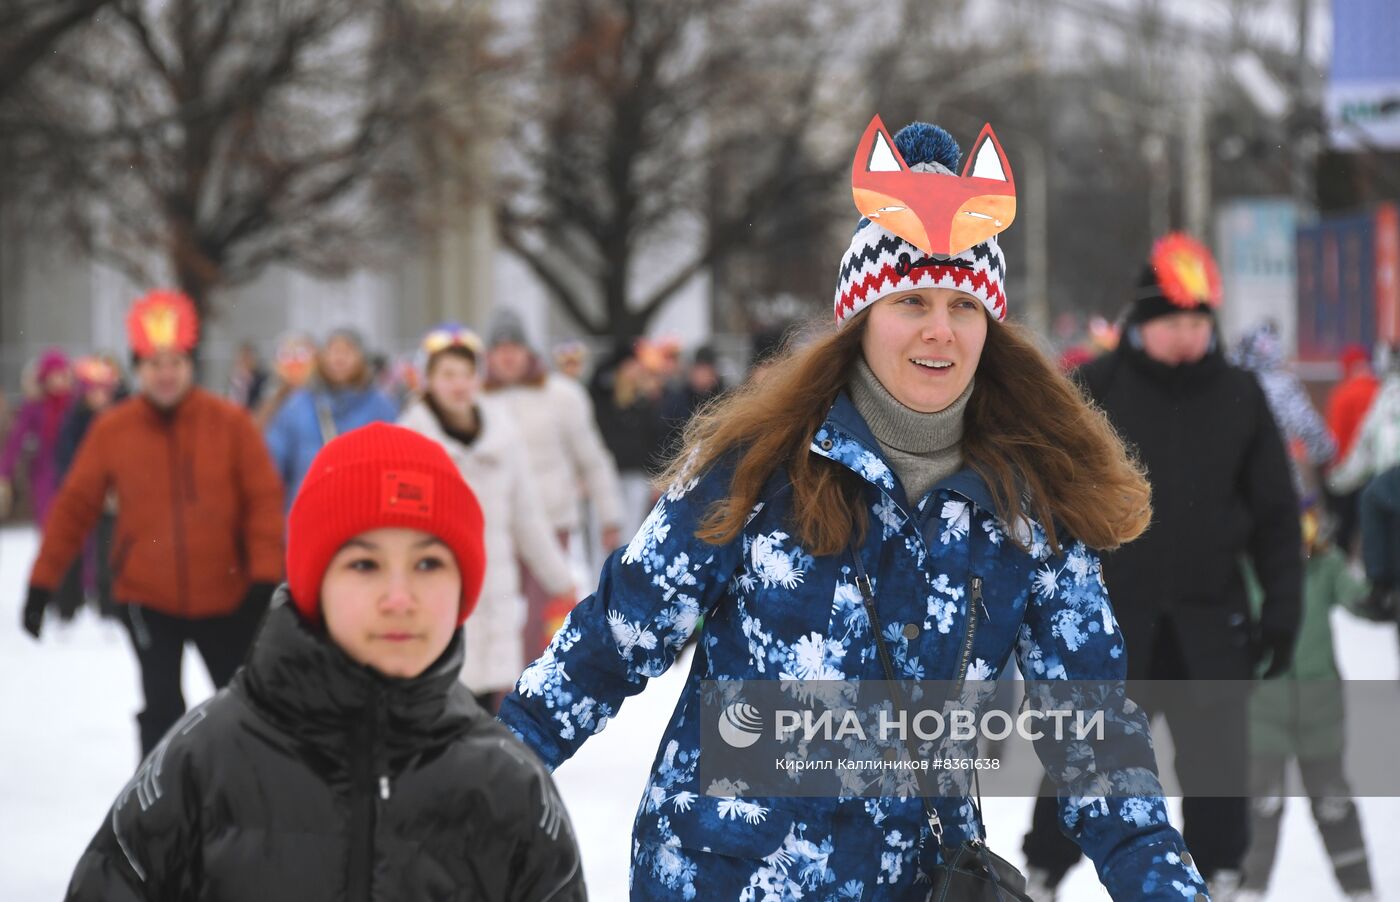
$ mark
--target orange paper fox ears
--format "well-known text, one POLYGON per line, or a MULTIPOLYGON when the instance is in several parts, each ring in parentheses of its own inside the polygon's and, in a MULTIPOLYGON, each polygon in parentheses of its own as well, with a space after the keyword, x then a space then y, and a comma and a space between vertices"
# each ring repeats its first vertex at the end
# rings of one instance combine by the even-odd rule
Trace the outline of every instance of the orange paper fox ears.
POLYGON ((1009 228, 1016 214, 1015 183, 1007 158, 990 125, 984 125, 959 176, 936 172, 922 172, 911 169, 878 115, 872 119, 857 148, 852 168, 852 187, 855 204, 861 215, 929 254, 952 257, 1009 228))
POLYGON ((198 315, 191 300, 179 291, 155 290, 139 299, 129 313, 127 320, 128 336, 132 351, 139 357, 147 357, 160 351, 169 350, 186 353, 194 349, 198 341, 198 315))

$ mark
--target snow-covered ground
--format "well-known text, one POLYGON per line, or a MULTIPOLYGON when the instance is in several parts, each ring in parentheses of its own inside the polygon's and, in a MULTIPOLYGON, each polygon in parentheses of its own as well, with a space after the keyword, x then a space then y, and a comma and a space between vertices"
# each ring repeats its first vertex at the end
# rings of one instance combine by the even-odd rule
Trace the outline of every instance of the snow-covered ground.
MULTIPOLYGON (((137 764, 138 750, 134 718, 140 703, 135 662, 121 628, 86 614, 70 625, 48 622, 42 644, 33 642, 19 630, 19 610, 37 538, 30 528, 0 529, 0 774, 0 901, 25 902, 60 899, 72 868, 116 794, 137 764)), ((591 898, 605 902, 626 899, 630 823, 656 747, 689 662, 684 661, 627 704, 605 732, 592 740, 556 774, 580 839, 591 898)), ((1295 801, 1288 806, 1271 900, 1341 900, 1305 802, 1295 801)), ((1336 629, 1348 678, 1396 679, 1397 657, 1394 631, 1338 615, 1336 629)), ((1375 879, 1382 898, 1400 899, 1400 857, 1394 852, 1400 831, 1400 799, 1361 799, 1375 879)), ((992 848, 1019 863, 1021 837, 1029 821, 1031 800, 987 798, 985 808, 992 848)), ((1070 876, 1060 898, 1073 901, 1106 899, 1090 866, 1081 864, 1070 876)), ((192 650, 186 655, 185 692, 192 705, 212 691, 200 660, 192 650)))

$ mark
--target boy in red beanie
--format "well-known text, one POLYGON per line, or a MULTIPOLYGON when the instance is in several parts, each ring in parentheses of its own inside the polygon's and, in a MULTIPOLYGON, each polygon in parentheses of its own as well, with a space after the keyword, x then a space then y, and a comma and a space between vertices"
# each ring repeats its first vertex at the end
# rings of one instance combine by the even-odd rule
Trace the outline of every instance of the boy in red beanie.
POLYGON ((479 707, 458 677, 463 658, 461 626, 476 603, 484 569, 481 511, 474 496, 441 446, 404 428, 374 423, 330 441, 314 460, 289 514, 287 577, 245 664, 225 691, 191 711, 173 727, 124 788, 79 863, 68 891, 69 900, 139 900, 209 898, 236 900, 404 899, 583 900, 585 896, 577 848, 568 817, 546 770, 523 745, 479 707))

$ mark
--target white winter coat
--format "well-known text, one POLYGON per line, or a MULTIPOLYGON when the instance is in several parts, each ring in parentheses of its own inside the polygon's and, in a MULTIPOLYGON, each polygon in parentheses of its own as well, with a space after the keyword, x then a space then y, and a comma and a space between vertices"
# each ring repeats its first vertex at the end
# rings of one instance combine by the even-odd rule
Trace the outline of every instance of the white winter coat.
POLYGON ((465 661, 461 678, 475 693, 510 689, 524 668, 523 633, 526 615, 517 557, 526 564, 539 582, 551 593, 564 593, 574 585, 570 569, 551 524, 547 521, 523 454, 524 440, 508 409, 490 398, 478 401, 480 430, 476 441, 469 446, 448 435, 423 401, 415 401, 399 419, 399 424, 442 444, 477 497, 484 516, 486 567, 480 601, 464 627, 465 661))
POLYGON ((522 432, 538 495, 543 503, 547 518, 556 530, 572 530, 581 526, 580 489, 585 489, 601 524, 612 527, 623 524, 618 477, 614 461, 603 442, 595 421, 592 403, 585 390, 577 382, 556 374, 549 374, 541 386, 518 385, 494 390, 489 396, 507 404, 522 432))

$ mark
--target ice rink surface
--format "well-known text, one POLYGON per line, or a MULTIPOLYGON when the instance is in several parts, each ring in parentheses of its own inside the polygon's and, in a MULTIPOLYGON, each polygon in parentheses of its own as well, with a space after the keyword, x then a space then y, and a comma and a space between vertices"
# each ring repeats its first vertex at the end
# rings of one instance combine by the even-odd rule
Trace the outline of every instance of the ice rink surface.
MULTIPOLYGON (((47 902, 61 898, 72 868, 117 793, 137 765, 138 748, 134 717, 140 705, 136 665, 123 629, 85 611, 72 625, 48 621, 42 643, 35 643, 19 629, 20 609, 37 538, 32 528, 0 529, 0 774, 0 901, 47 902)), ((631 823, 656 747, 688 669, 688 657, 624 706, 609 727, 556 772, 582 848, 591 900, 626 900, 631 823)), ((1305 801, 1292 800, 1287 809, 1270 900, 1341 901, 1305 801)), ((1394 628, 1374 626, 1337 613, 1334 624, 1347 678, 1396 679, 1398 668, 1394 628)), ((1400 798, 1360 800, 1376 886, 1382 899, 1400 899, 1400 798)), ((990 844, 999 854, 1021 865, 1021 838, 1030 818, 1031 800, 997 798, 984 802, 990 844)), ((1077 902, 1107 899, 1090 865, 1081 863, 1062 886, 1061 899, 1077 902)), ((212 691, 198 654, 188 649, 184 681, 187 702, 193 706, 212 691)))

